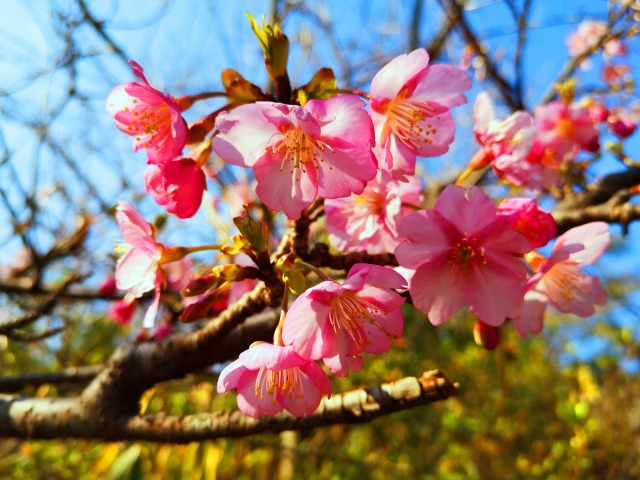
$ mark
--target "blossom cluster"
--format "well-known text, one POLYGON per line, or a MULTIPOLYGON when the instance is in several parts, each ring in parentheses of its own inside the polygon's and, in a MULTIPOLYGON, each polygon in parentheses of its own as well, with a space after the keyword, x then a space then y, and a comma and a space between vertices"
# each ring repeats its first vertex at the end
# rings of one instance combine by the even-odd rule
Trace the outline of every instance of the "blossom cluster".
POLYGON ((188 218, 194 216, 200 206, 206 185, 203 171, 194 159, 182 156, 182 152, 187 142, 188 130, 186 122, 182 116, 180 107, 173 97, 162 93, 151 86, 144 75, 143 68, 134 61, 129 60, 134 75, 141 81, 128 83, 116 86, 107 99, 107 110, 113 117, 118 128, 123 132, 134 137, 134 150, 146 149, 148 166, 144 176, 146 190, 158 204, 166 207, 167 211, 181 218, 188 218))
MULTIPOLYGON (((499 180, 527 192, 544 192, 570 182, 569 174, 579 166, 578 158, 600 151, 600 125, 605 124, 622 139, 632 134, 636 124, 624 113, 594 101, 576 101, 571 91, 529 113, 521 110, 499 119, 488 92, 478 93, 473 109, 475 137, 480 147, 455 185, 447 186, 430 202, 416 173, 417 158, 445 155, 454 140, 455 124, 451 109, 466 103, 472 80, 460 69, 449 65, 430 65, 427 51, 420 49, 393 59, 374 76, 369 93, 338 90, 324 72, 286 101, 266 94, 231 70, 222 75, 229 104, 190 126, 181 115, 195 100, 217 94, 175 98, 151 87, 138 63, 130 62, 138 81, 116 86, 106 104, 119 129, 135 138, 133 150, 146 149, 148 166, 144 176, 145 188, 155 201, 180 218, 194 217, 202 202, 208 158, 213 153, 227 164, 250 169, 250 181, 227 186, 226 195, 233 194, 233 215, 248 214, 236 223, 241 232, 232 246, 168 247, 156 241, 154 228, 130 205, 121 201, 115 214, 122 232, 124 254, 115 272, 115 286, 129 294, 111 307, 111 315, 123 322, 129 320, 138 298, 153 290, 154 296, 142 325, 153 326, 162 292, 168 284, 191 295, 180 318, 185 322, 207 318, 223 309, 262 280, 271 267, 287 289, 273 343, 256 342, 220 373, 218 392, 237 390, 238 407, 249 416, 272 415, 284 410, 298 417, 313 413, 332 387, 325 369, 342 378, 361 369, 366 355, 387 352, 405 328, 402 308, 407 298, 437 326, 446 322, 466 305, 477 321, 474 333, 487 349, 497 347, 499 327, 511 323, 522 338, 541 332, 547 306, 583 317, 594 314, 594 305, 605 305, 606 296, 596 277, 583 270, 602 255, 612 239, 606 223, 596 222, 571 229, 558 237, 548 258, 535 249, 545 248, 557 235, 555 220, 531 198, 515 197, 496 203, 479 187, 467 184, 470 173, 492 169, 499 180), (258 258, 268 259, 268 237, 277 233, 252 219, 250 212, 257 203, 251 180, 255 178, 255 195, 267 211, 282 212, 292 222, 300 219, 322 199, 325 229, 333 249, 346 255, 357 252, 383 257, 393 254, 399 268, 357 262, 340 283, 303 259, 289 267, 297 274, 286 273, 277 262, 257 267, 258 258), (217 248, 229 255, 238 255, 231 264, 214 267, 210 273, 194 278, 181 262, 190 252, 217 248), (321 281, 307 289, 305 275, 312 269, 321 281), (196 144, 188 156, 182 153, 188 144, 196 144), (288 304, 289 287, 298 296, 288 304)), ((580 55, 592 46, 587 28, 570 41, 573 54, 580 55)), ((270 64, 270 69, 282 80, 282 65, 270 64)), ((614 45, 609 55, 625 53, 614 45)), ((270 61, 287 55, 271 53, 270 61)), ((277 93, 289 90, 276 85, 277 93)))

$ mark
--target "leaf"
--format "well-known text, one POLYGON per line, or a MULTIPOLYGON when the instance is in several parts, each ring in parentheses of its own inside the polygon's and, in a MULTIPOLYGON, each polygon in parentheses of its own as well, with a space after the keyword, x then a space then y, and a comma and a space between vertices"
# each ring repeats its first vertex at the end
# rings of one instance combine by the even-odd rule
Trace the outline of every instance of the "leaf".
POLYGON ((110 480, 125 480, 142 479, 141 464, 140 458, 141 452, 141 447, 138 445, 133 445, 123 452, 114 462, 109 472, 107 479, 110 480))

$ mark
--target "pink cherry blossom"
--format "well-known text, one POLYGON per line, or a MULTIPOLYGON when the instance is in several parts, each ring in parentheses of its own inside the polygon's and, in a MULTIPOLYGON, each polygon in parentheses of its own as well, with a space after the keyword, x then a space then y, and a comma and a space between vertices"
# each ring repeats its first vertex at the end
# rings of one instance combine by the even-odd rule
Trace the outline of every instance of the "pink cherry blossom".
POLYGON ((534 199, 530 199, 517 197, 506 200, 498 206, 497 213, 505 218, 512 228, 526 237, 529 241, 532 249, 541 247, 547 244, 556 234, 556 224, 552 215, 545 211, 538 208, 534 199))
POLYGON ((534 113, 538 131, 536 141, 543 150, 545 158, 544 162, 548 165, 557 165, 564 161, 573 160, 580 150, 594 152, 599 149, 599 137, 589 110, 587 106, 574 103, 569 105, 561 101, 555 101, 537 108, 534 113))
POLYGON ((331 385, 326 374, 316 363, 303 358, 290 347, 259 342, 244 352, 221 372, 217 386, 218 393, 223 393, 237 388, 237 400, 239 409, 247 415, 256 418, 261 414, 274 415, 285 409, 296 417, 313 414, 320 403, 323 394, 331 395, 331 385))
POLYGON ((180 154, 187 140, 188 128, 177 103, 170 95, 164 94, 150 86, 144 74, 142 67, 132 60, 129 60, 133 73, 142 81, 122 84, 114 88, 107 99, 106 106, 108 113, 113 116, 117 127, 125 133, 135 137, 134 146, 135 151, 146 147, 149 163, 162 163, 173 159, 180 154))
POLYGON ((167 211, 183 219, 193 217, 202 203, 203 193, 206 187, 205 176, 201 168, 191 158, 183 158, 169 161, 158 165, 152 164, 147 167, 144 177, 146 190, 158 204, 166 207, 167 211))
POLYGON ((477 321, 473 328, 474 339, 477 344, 484 347, 487 350, 494 350, 500 343, 500 332, 499 327, 488 325, 480 321, 477 321))
POLYGON ((129 323, 135 311, 137 300, 135 297, 129 295, 124 298, 114 301, 109 307, 107 313, 107 317, 121 325, 125 325, 129 323))
POLYGON ((474 157, 472 161, 472 166, 477 169, 490 163, 497 176, 515 185, 525 185, 529 180, 534 166, 526 160, 536 137, 536 128, 532 117, 528 112, 518 111, 501 120, 496 120, 492 104, 490 98, 486 92, 480 92, 474 105, 475 135, 482 148, 474 157))
MULTIPOLYGON (((576 31, 572 32, 566 39, 569 49, 569 54, 574 57, 582 54, 590 49, 597 44, 600 39, 609 33, 609 28, 606 23, 600 21, 584 20, 578 27, 576 31)), ((604 44, 603 52, 606 57, 619 56, 623 56, 627 54, 626 47, 619 38, 612 38, 604 44)), ((587 62, 581 67, 585 68, 589 65, 587 62)))
POLYGON ((452 316, 466 303, 477 318, 488 325, 497 326, 503 323, 507 317, 518 316, 523 305, 523 293, 521 285, 526 276, 526 266, 520 257, 531 249, 526 238, 512 229, 505 219, 498 215, 490 198, 477 187, 473 187, 467 191, 458 186, 448 186, 441 194, 433 209, 420 211, 406 217, 400 224, 399 234, 406 239, 394 252, 401 266, 416 270, 410 280, 409 289, 414 305, 427 314, 434 325, 440 325, 452 316))
POLYGON ((125 201, 120 201, 117 208, 116 218, 120 227, 123 239, 126 244, 121 249, 126 252, 118 264, 115 275, 118 289, 127 290, 136 298, 153 289, 155 293, 153 300, 143 320, 143 326, 148 329, 153 325, 159 304, 161 291, 165 281, 165 277, 160 265, 165 246, 156 242, 153 227, 143 218, 141 214, 125 201))
POLYGON ((563 313, 573 313, 581 317, 587 317, 595 313, 594 305, 606 305, 607 297, 597 277, 583 274, 581 267, 594 263, 604 252, 612 240, 608 230, 608 225, 603 222, 592 222, 569 230, 557 239, 551 255, 548 259, 537 253, 530 255, 530 262, 537 273, 530 278, 525 285, 528 291, 525 297, 525 306, 521 315, 514 320, 514 325, 519 335, 524 338, 532 334, 539 333, 542 329, 544 313, 547 303, 563 313))
POLYGON ((379 171, 375 179, 371 181, 360 195, 352 195, 348 198, 329 200, 325 201, 326 226, 331 244, 342 251, 366 251, 371 254, 379 254, 393 251, 400 242, 397 232, 397 226, 399 221, 411 211, 406 205, 419 206, 422 200, 420 181, 414 177, 410 178, 408 183, 396 181, 387 171, 379 171))
POLYGON ((638 115, 636 115, 631 111, 627 109, 619 107, 611 110, 607 118, 607 123, 610 131, 622 139, 626 139, 634 133, 637 127, 638 121, 638 115))
POLYGON ((625 79, 629 78, 627 75, 630 73, 631 69, 629 65, 625 64, 608 64, 603 66, 601 73, 602 79, 607 83, 612 86, 617 86, 623 83, 625 79))
POLYGON ((292 345, 295 351, 303 357, 312 360, 322 359, 329 369, 336 375, 345 376, 351 371, 359 371, 362 366, 362 353, 382 353, 388 351, 391 345, 391 337, 400 337, 403 329, 403 318, 400 308, 404 302, 403 298, 392 289, 402 288, 406 283, 403 277, 389 268, 375 265, 356 264, 351 269, 343 285, 333 281, 325 281, 307 290, 294 301, 288 311, 282 327, 282 340, 287 345, 292 345))
POLYGON ((301 211, 311 205, 317 195, 327 198, 339 198, 362 193, 366 183, 375 177, 376 166, 371 147, 374 143, 373 129, 369 115, 363 108, 365 103, 353 95, 341 95, 324 101, 311 100, 302 107, 266 102, 243 105, 218 117, 216 125, 220 133, 213 139, 212 147, 221 158, 230 164, 253 168, 258 183, 256 190, 258 197, 271 209, 284 211, 290 219, 300 219, 301 211))
POLYGON ((521 186, 534 192, 538 192, 560 184, 562 180, 560 173, 561 162, 556 159, 553 151, 547 149, 536 139, 526 159, 526 166, 521 177, 524 181, 521 186))
POLYGON ((438 156, 447 152, 454 138, 455 127, 453 118, 449 110, 454 107, 466 103, 466 98, 461 93, 471 88, 471 80, 461 69, 448 65, 429 65, 429 56, 425 49, 418 49, 410 53, 398 56, 381 69, 372 80, 370 92, 370 103, 371 115, 375 129, 376 146, 379 168, 388 170, 394 178, 404 181, 406 175, 414 175, 417 156, 426 157, 438 156))
POLYGON ((115 294, 117 290, 116 281, 115 277, 109 276, 111 277, 106 278, 97 291, 102 295, 107 296, 111 296, 115 294))

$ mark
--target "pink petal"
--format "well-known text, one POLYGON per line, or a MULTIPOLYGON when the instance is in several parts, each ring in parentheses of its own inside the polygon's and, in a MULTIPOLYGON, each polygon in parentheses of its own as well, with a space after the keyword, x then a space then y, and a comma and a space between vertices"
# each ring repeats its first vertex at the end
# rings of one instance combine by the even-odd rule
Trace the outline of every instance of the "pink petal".
POLYGON ((400 265, 406 268, 415 269, 425 262, 429 262, 441 258, 441 254, 442 247, 448 243, 448 239, 436 225, 439 220, 438 215, 432 210, 423 210, 407 216, 401 222, 398 228, 399 237, 406 239, 399 245, 395 251, 395 255, 400 265))
POLYGON ((466 103, 466 99, 461 92, 471 89, 472 84, 468 75, 458 68, 450 65, 439 64, 430 66, 418 76, 420 77, 412 96, 423 101, 432 101, 447 108, 451 108, 466 103))
POLYGON ((212 148, 224 161, 233 165, 248 167, 252 167, 259 159, 265 155, 265 148, 283 137, 278 127, 269 120, 266 115, 276 116, 280 118, 281 123, 292 124, 279 110, 272 107, 270 103, 260 103, 243 105, 236 108, 227 114, 220 114, 216 120, 216 127, 220 133, 212 139, 212 148))
POLYGON ((573 313, 581 317, 587 317, 595 313, 594 305, 606 305, 607 297, 597 277, 582 274, 575 265, 561 263, 557 265, 544 276, 538 286, 547 296, 550 302, 555 308, 564 313, 573 313))
POLYGON ((611 242, 611 235, 608 231, 608 224, 604 222, 593 222, 581 226, 572 228, 558 238, 554 247, 554 252, 564 250, 573 244, 584 245, 584 249, 577 251, 569 251, 571 260, 584 265, 589 264, 593 264, 605 251, 611 242))
POLYGON ((464 188, 453 185, 449 185, 443 191, 436 202, 434 209, 448 221, 455 225, 459 233, 469 232, 470 233, 477 232, 496 221, 496 208, 490 198, 478 187, 472 187, 466 192, 464 188))
POLYGON ((143 319, 143 328, 149 328, 153 327, 159 306, 161 296, 162 286, 162 277, 156 277, 154 296, 150 305, 143 319))
POLYGON ((263 342, 248 349, 241 353, 239 358, 246 367, 251 370, 258 370, 263 367, 273 370, 281 370, 294 367, 298 367, 307 362, 302 358, 290 347, 284 347, 276 346, 272 344, 263 342))
MULTIPOLYGON (((327 161, 318 162, 317 179, 318 194, 326 198, 336 198, 347 197, 353 193, 358 194, 362 193, 367 183, 375 177, 377 171, 375 159, 369 147, 340 149, 334 146, 334 151, 327 154, 327 161)), ((311 167, 307 167, 307 172, 312 172, 311 167)))
MULTIPOLYGON (((404 324, 404 318, 401 309, 396 309, 389 312, 374 314, 375 324, 371 322, 367 321, 364 322, 365 328, 368 334, 370 328, 381 330, 385 335, 395 337, 393 338, 398 338, 402 336, 404 324)), ((371 351, 368 346, 365 351, 369 353, 378 353, 371 351)), ((367 335, 368 342, 371 340, 367 335)))
POLYGON ((309 298, 310 291, 309 289, 293 302, 288 311, 283 325, 282 332, 283 342, 287 345, 292 345, 298 354, 304 358, 312 360, 316 360, 322 358, 322 333, 326 326, 331 308, 326 304, 309 298))
POLYGON ((543 328, 544 315, 547 304, 547 296, 536 290, 531 290, 525 294, 524 298, 525 302, 524 306, 520 315, 514 318, 514 326, 518 335, 522 338, 527 338, 531 335, 539 334, 543 328))
POLYGON ((425 49, 418 49, 408 54, 400 55, 392 60, 377 73, 372 81, 370 91, 372 99, 393 99, 399 93, 406 83, 426 68, 429 61, 429 55, 425 49))
POLYGON ((237 392, 237 398, 238 408, 245 414, 254 418, 258 418, 260 414, 270 415, 274 415, 282 410, 283 406, 278 400, 276 395, 268 395, 263 391, 264 396, 259 398, 256 394, 256 381, 258 372, 251 370, 245 370, 238 381, 237 392))
POLYGON ((349 355, 350 344, 346 334, 342 329, 335 334, 332 329, 325 328, 323 335, 323 352, 322 357, 323 361, 332 373, 338 376, 344 377, 348 376, 349 371, 358 372, 362 367, 362 357, 359 355, 355 356, 349 355))
POLYGON ((217 384, 217 393, 223 393, 237 388, 238 383, 241 376, 247 369, 238 358, 237 360, 226 366, 220 374, 217 384))
POLYGON ((116 218, 122 233, 123 240, 132 246, 137 246, 146 245, 149 239, 154 239, 154 233, 153 228, 136 209, 126 202, 121 200, 118 204, 116 211, 116 218))
POLYGON ((508 318, 517 317, 521 313, 524 302, 524 294, 521 287, 521 279, 513 275, 500 266, 494 265, 489 265, 485 268, 474 268, 465 279, 465 295, 471 311, 482 322, 492 326, 499 326, 508 318))
POLYGON ((371 117, 363 108, 367 104, 355 95, 339 95, 323 101, 317 100, 311 100, 304 106, 304 110, 310 113, 320 127, 320 137, 331 145, 343 149, 372 147, 375 141, 371 117))
POLYGON ((439 325, 445 322, 459 310, 465 302, 462 291, 456 284, 447 264, 426 263, 417 268, 410 282, 410 291, 414 306, 427 314, 432 325, 439 325))
POLYGON ((322 396, 322 388, 326 388, 326 383, 328 380, 322 369, 314 363, 309 363, 300 368, 300 379, 302 383, 301 388, 304 394, 301 398, 297 396, 295 391, 292 396, 282 395, 281 399, 285 409, 295 416, 300 417, 314 413, 320 403, 322 396), (319 384, 315 382, 323 375, 325 379, 319 384))
POLYGON ((386 289, 399 289, 406 288, 406 281, 402 276, 390 268, 371 264, 360 263, 352 266, 345 282, 345 286, 349 284, 349 279, 357 275, 363 275, 364 284, 386 289))
POLYGON ((154 289, 156 275, 158 270, 158 262, 159 258, 142 249, 132 248, 122 258, 116 268, 116 276, 117 288, 121 290, 130 290, 135 297, 140 297, 146 292, 154 289))
POLYGON ((378 354, 387 352, 391 347, 392 341, 389 337, 389 335, 378 326, 371 322, 365 320, 364 327, 367 338, 367 345, 364 351, 373 354, 378 354))
POLYGON ((307 173, 303 173, 300 167, 294 168, 293 172, 289 170, 287 165, 281 170, 282 160, 265 154, 254 166, 255 175, 258 182, 256 193, 261 200, 271 209, 279 211, 283 210, 289 219, 296 220, 300 218, 302 210, 310 206, 315 199, 318 191, 316 174, 316 170, 310 167, 305 168, 307 173))

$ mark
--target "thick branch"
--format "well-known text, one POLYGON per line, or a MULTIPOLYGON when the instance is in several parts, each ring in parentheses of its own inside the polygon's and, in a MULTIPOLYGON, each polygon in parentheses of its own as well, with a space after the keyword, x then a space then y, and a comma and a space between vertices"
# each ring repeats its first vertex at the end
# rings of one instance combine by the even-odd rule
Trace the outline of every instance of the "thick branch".
POLYGON ((97 365, 93 366, 89 366, 70 368, 54 372, 32 373, 11 377, 8 376, 0 377, 0 392, 15 392, 27 387, 36 387, 47 384, 64 385, 85 384, 92 380, 104 367, 103 365, 97 365))
POLYGON ((554 211, 553 214, 558 230, 558 234, 563 233, 572 228, 587 223, 597 221, 603 221, 609 223, 618 223, 626 226, 632 221, 640 219, 640 206, 629 203, 624 203, 616 205, 609 203, 585 207, 580 209, 576 209, 559 211, 554 211))
MULTIPOLYGON (((267 341, 271 339, 278 320, 271 312, 266 312, 252 318, 237 327, 221 340, 219 348, 210 353, 208 366, 212 364, 226 361, 234 358, 251 344, 256 341, 267 341)), ((0 392, 10 393, 15 392, 27 387, 37 387, 44 384, 67 385, 85 385, 95 378, 105 367, 105 365, 97 365, 65 369, 54 372, 31 373, 22 375, 0 377, 0 392)))
POLYGON ((136 415, 119 417, 116 421, 105 423, 99 417, 83 415, 83 402, 81 398, 65 399, 29 399, 12 396, 0 395, 0 437, 11 437, 41 439, 67 437, 106 440, 139 440, 180 443, 227 437, 240 437, 263 433, 274 433, 286 430, 299 430, 346 423, 364 423, 389 414, 442 400, 456 394, 458 386, 452 383, 439 371, 431 371, 423 374, 420 378, 410 377, 376 387, 360 389, 323 399, 315 414, 298 419, 284 413, 272 417, 250 418, 237 411, 176 417, 160 415, 140 416, 136 415))
POLYGON ((397 260, 394 255, 390 253, 382 254, 369 254, 366 252, 354 252, 337 255, 332 255, 327 245, 323 243, 316 243, 312 249, 306 260, 318 267, 327 267, 336 270, 348 271, 354 265, 358 263, 365 263, 381 265, 398 266, 397 260))
POLYGON ((570 194, 554 209, 553 214, 560 234, 575 226, 594 221, 605 221, 609 223, 621 223, 625 226, 630 222, 639 218, 639 211, 637 206, 627 203, 629 189, 640 184, 640 167, 631 167, 626 170, 608 175, 596 183, 590 185, 583 191, 570 194))

